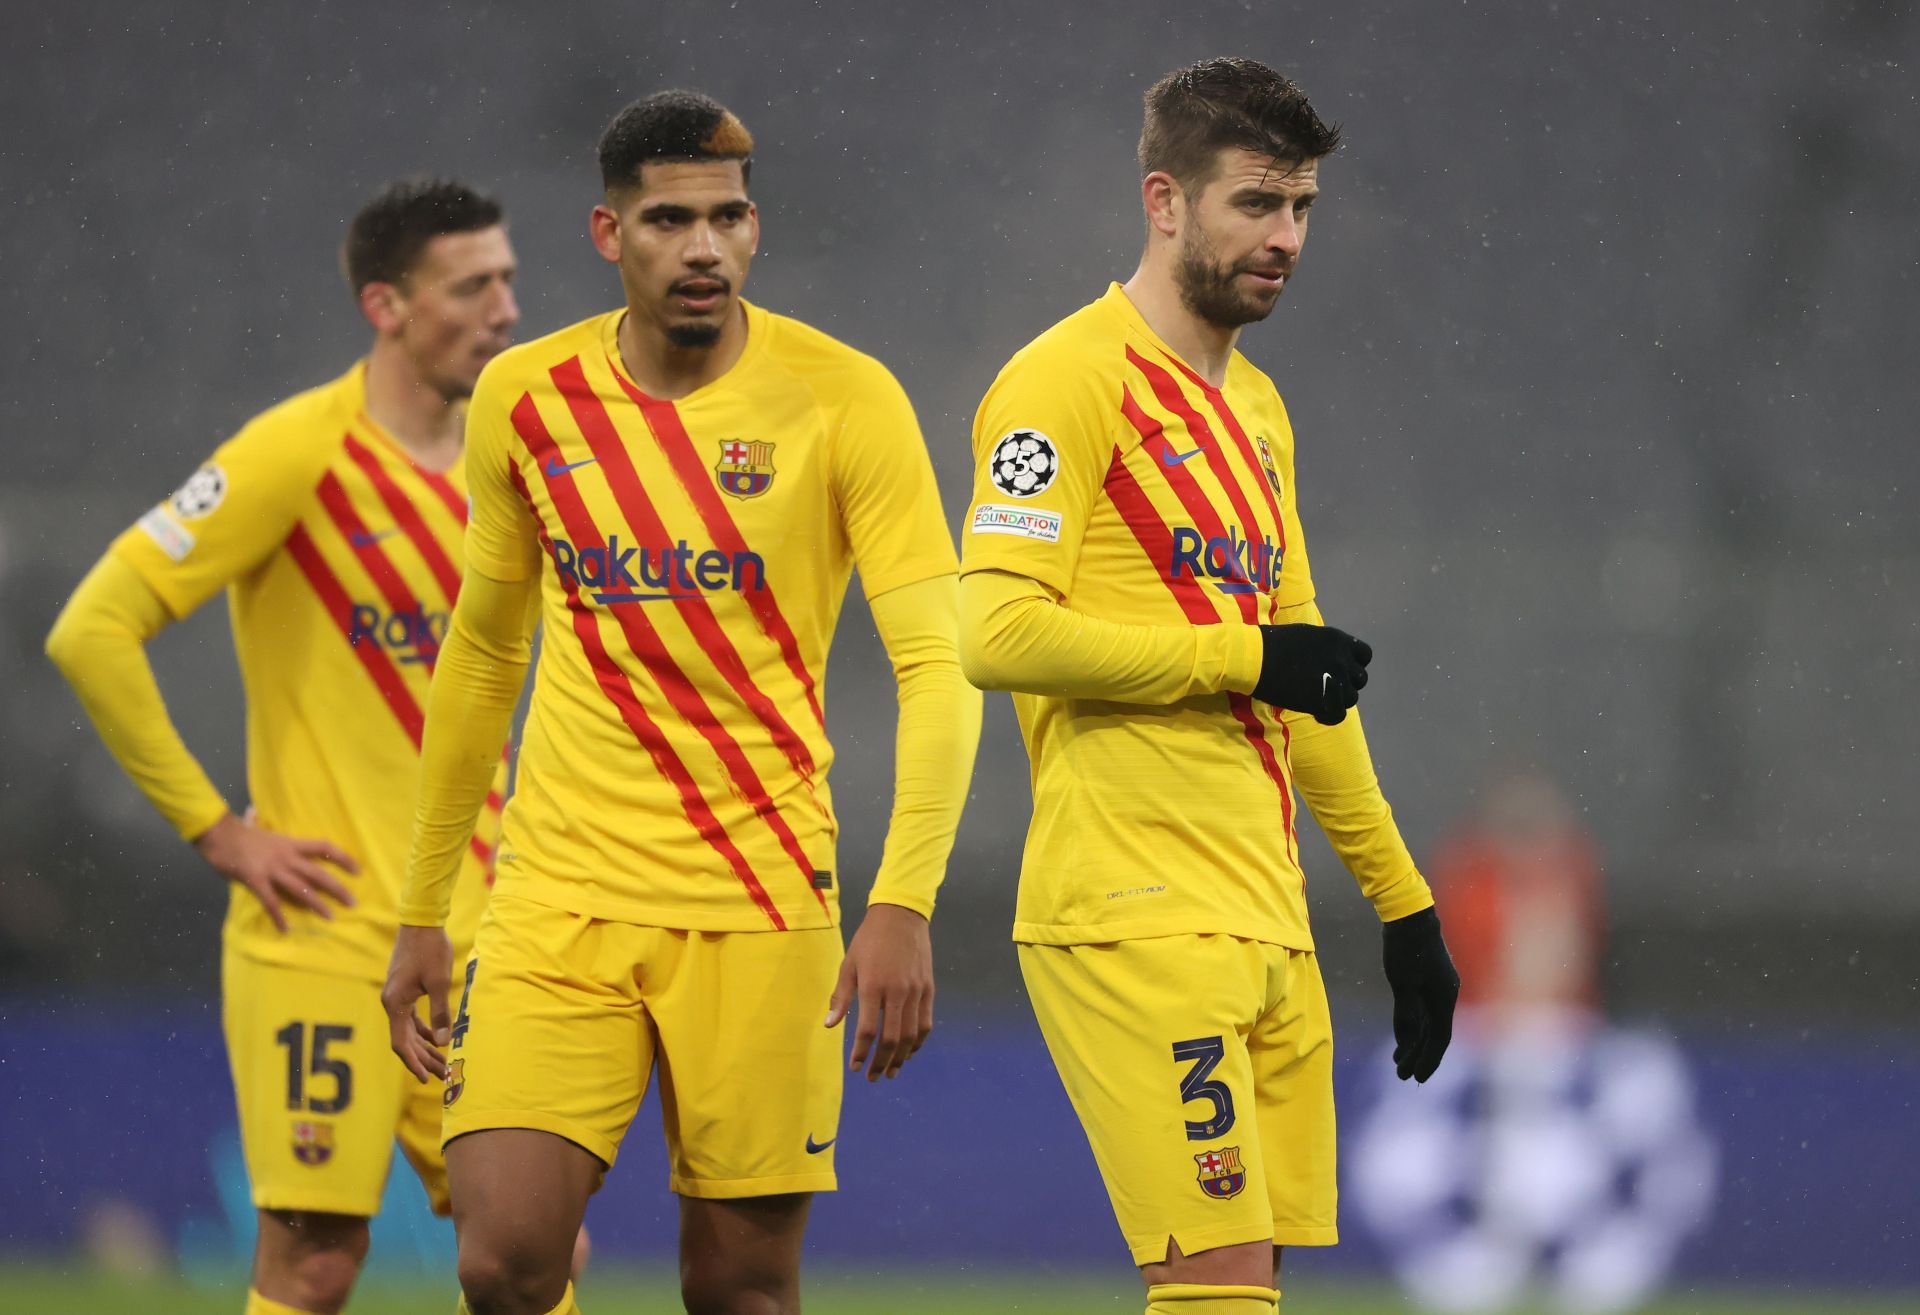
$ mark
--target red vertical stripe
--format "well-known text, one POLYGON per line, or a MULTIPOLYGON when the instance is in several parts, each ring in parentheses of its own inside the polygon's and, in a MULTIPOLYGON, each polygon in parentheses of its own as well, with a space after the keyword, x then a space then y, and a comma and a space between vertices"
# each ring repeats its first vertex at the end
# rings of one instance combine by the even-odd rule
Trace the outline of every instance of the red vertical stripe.
MULTIPOLYGON (((1190 472, 1184 470, 1184 463, 1168 466, 1161 457, 1161 471, 1168 486, 1193 520, 1196 528, 1206 539, 1226 540, 1226 526, 1190 472)), ((1122 413, 1146 443, 1162 433, 1160 424, 1145 413, 1134 400, 1130 391, 1123 388, 1122 413)), ((1255 594, 1251 591, 1232 595, 1245 622, 1252 624, 1258 621, 1258 606, 1255 594)), ((1228 568, 1236 578, 1243 578, 1237 563, 1230 563, 1228 568)))
MULTIPOLYGON (((1189 619, 1198 624, 1219 624, 1220 618, 1193 579, 1176 580, 1171 576, 1172 535, 1141 487, 1123 465, 1121 453, 1116 452, 1107 477, 1107 489, 1116 506, 1189 619), (1183 593, 1181 584, 1194 586, 1183 593)), ((1280 795, 1290 847, 1294 844, 1293 804, 1290 777, 1276 758, 1252 700, 1244 694, 1229 693, 1229 705, 1280 795)), ((1190 477, 1185 477, 1186 491, 1174 488, 1202 534, 1210 537, 1225 535, 1219 520, 1190 477)), ((1122 411, 1146 443, 1158 432, 1160 427, 1136 405, 1130 393, 1123 389, 1122 411)), ((1251 624, 1258 615, 1250 594, 1242 594, 1244 618, 1251 624)), ((1171 483, 1184 473, 1177 466, 1165 469, 1171 483)))
MULTIPOLYGON (((730 554, 749 550, 714 485, 711 468, 700 459, 673 403, 649 397, 629 382, 616 364, 609 358, 609 370, 639 410, 716 546, 730 554)), ((813 676, 800 653, 796 637, 786 621, 770 585, 765 589, 746 594, 746 601, 763 633, 776 643, 790 671, 800 683, 816 722, 824 729, 824 715, 813 676)))
MULTIPOLYGON (((332 471, 328 471, 321 479, 317 492, 322 507, 378 589, 392 611, 405 615, 424 614, 421 604, 390 559, 368 530, 344 487, 332 471)), ((423 650, 421 655, 430 665, 435 657, 434 653, 423 650)))
POLYGON ((1262 491, 1275 525, 1281 548, 1285 548, 1284 525, 1277 495, 1267 480, 1264 466, 1233 411, 1226 403, 1222 390, 1215 388, 1176 357, 1168 356, 1171 363, 1206 396, 1212 409, 1233 438, 1249 470, 1257 477, 1255 482, 1262 491))
MULTIPOLYGON (((1210 468, 1226 493, 1249 539, 1263 529, 1226 454, 1205 421, 1194 407, 1171 374, 1128 347, 1127 357, 1146 379, 1160 405, 1180 419, 1203 451, 1210 468)), ((1279 523, 1277 506, 1269 493, 1268 504, 1273 513, 1273 527, 1277 549, 1284 549, 1284 532, 1279 523)), ((1256 461, 1249 460, 1248 471, 1265 488, 1264 474, 1256 461)), ((1240 447, 1250 455, 1251 448, 1242 435, 1240 447)))
POLYGON ((358 467, 367 475, 380 499, 424 560, 443 590, 445 601, 449 607, 458 596, 460 576, 451 559, 425 522, 419 510, 395 482, 373 451, 349 433, 345 441, 345 450, 358 467))
POLYGON ((1175 579, 1169 574, 1173 548, 1171 532, 1136 479, 1123 463, 1122 454, 1116 449, 1105 480, 1105 490, 1147 556, 1154 570, 1161 576, 1188 620, 1197 625, 1212 625, 1221 623, 1217 611, 1203 595, 1198 581, 1190 577, 1175 579))
MULTIPOLYGON (((377 643, 349 643, 417 751, 422 741, 423 719, 421 711, 397 666, 377 643)), ((296 525, 285 545, 344 637, 351 636, 353 602, 302 525, 296 525)))
MULTIPOLYGON (((786 927, 772 899, 699 790, 698 785, 657 724, 647 715, 627 676, 608 653, 595 613, 584 601, 573 583, 561 577, 575 631, 598 683, 663 776, 674 784, 690 824, 724 859, 777 930, 786 927)), ((578 547, 603 546, 582 502, 565 474, 548 478, 546 487, 565 528, 578 547)), ((514 426, 540 470, 559 452, 530 396, 523 395, 511 414, 514 426)), ((650 649, 664 654, 651 630, 637 635, 627 628, 627 616, 616 613, 629 643, 670 698, 669 680, 685 687, 685 676, 676 669, 659 670, 641 654, 650 649)), ((511 475, 538 521, 542 545, 551 558, 555 556, 551 537, 517 465, 511 475)))
MULTIPOLYGON (((641 543, 667 544, 673 541, 645 489, 606 408, 585 377, 581 360, 575 356, 549 372, 610 488, 623 515, 641 543)), ((811 793, 814 789, 815 764, 808 748, 770 698, 755 685, 741 657, 703 594, 675 595, 673 603, 696 640, 745 707, 763 725, 811 793)), ((742 598, 750 598, 753 591, 741 591, 742 598)))
MULTIPOLYGON (((319 501, 393 611, 404 614, 424 614, 420 603, 378 543, 373 541, 344 487, 330 470, 323 477, 318 489, 319 501)), ((489 789, 485 805, 496 814, 504 808, 504 801, 497 790, 489 789)), ((422 656, 430 670, 438 652, 422 650, 422 656)), ((355 645, 356 649, 379 649, 377 644, 355 645)), ((350 624, 352 605, 348 598, 347 605, 350 624)), ((415 736, 415 748, 419 749, 420 739, 415 736)))

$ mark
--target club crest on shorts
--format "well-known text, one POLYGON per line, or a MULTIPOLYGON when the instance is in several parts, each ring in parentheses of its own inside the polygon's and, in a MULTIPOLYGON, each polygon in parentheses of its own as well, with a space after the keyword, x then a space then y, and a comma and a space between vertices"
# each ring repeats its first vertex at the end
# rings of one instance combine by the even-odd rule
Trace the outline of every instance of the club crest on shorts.
POLYGON ((319 1121, 302 1121, 292 1122, 292 1147, 294 1156, 300 1163, 313 1167, 322 1166, 330 1160, 334 1152, 333 1129, 330 1123, 319 1121))
POLYGON ((443 1093, 443 1108, 450 1107, 459 1099, 464 1089, 464 1058, 453 1060, 450 1066, 443 1093))
POLYGON ((1282 496, 1282 486, 1267 439, 1263 436, 1257 436, 1256 441, 1263 470, 1276 496, 1282 496))
POLYGON ((1201 1190, 1211 1197, 1218 1199, 1229 1199, 1236 1196, 1244 1189, 1246 1176, 1240 1160, 1239 1147, 1224 1147, 1195 1155, 1198 1171, 1198 1180, 1201 1190))
POLYGON ((743 499, 759 496, 769 488, 776 472, 773 463, 774 444, 767 442, 751 442, 735 439, 719 443, 719 461, 714 468, 719 487, 729 495, 743 499))

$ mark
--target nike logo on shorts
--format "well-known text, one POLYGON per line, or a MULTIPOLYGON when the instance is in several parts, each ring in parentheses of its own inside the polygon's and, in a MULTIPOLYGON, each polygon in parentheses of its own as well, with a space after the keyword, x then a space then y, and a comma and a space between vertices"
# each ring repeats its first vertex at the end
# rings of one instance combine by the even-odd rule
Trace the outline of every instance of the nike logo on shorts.
POLYGON ((838 1136, 830 1137, 825 1142, 816 1142, 809 1133, 805 1145, 806 1154, 819 1154, 833 1145, 838 1136))

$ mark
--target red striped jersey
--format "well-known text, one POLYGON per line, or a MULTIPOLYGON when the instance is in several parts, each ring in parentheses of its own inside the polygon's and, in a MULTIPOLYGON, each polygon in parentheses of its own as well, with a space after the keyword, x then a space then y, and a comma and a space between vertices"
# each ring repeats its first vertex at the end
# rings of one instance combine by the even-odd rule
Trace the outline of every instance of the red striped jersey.
MULTIPOLYGON (((1002 570, 1038 580, 1076 612, 1132 624, 1255 625, 1314 597, 1294 491, 1292 431, 1273 382, 1237 352, 1216 390, 1157 338, 1116 284, 1101 299, 1060 322, 1012 358, 985 395, 972 432, 977 475, 962 538, 963 571, 1002 570)), ((1184 933, 1226 933, 1311 949, 1297 847, 1287 728, 1276 711, 1241 694, 1220 693, 1157 707, 1021 694, 1013 696, 1032 765, 1034 802, 1017 904, 1015 939, 1043 943, 1080 943, 1184 933)))
POLYGON ((623 370, 616 335, 624 310, 602 315, 505 352, 484 371, 469 411, 468 468, 473 495, 468 568, 502 581, 541 578, 543 633, 515 792, 506 809, 498 867, 500 887, 547 904, 606 919, 695 930, 763 930, 828 926, 837 921, 836 833, 828 776, 834 753, 824 730, 826 654, 852 569, 869 597, 957 569, 925 445, 904 392, 881 364, 798 322, 748 305, 746 348, 723 377, 674 402, 649 397, 623 370))
MULTIPOLYGON (((358 860, 361 875, 347 879, 359 902, 328 921, 288 908, 291 930, 280 935, 252 895, 235 887, 224 928, 230 948, 262 961, 381 981, 397 926, 396 910, 410 845, 424 706, 431 671, 461 577, 467 500, 463 471, 426 471, 366 414, 364 363, 333 382, 294 397, 257 417, 215 452, 170 499, 145 514, 112 548, 148 581, 176 617, 184 617, 225 587, 246 698, 247 778, 259 823, 289 835, 328 838, 358 860)), ((505 777, 504 762, 459 878, 449 932, 460 946, 470 941, 485 899, 505 777)))

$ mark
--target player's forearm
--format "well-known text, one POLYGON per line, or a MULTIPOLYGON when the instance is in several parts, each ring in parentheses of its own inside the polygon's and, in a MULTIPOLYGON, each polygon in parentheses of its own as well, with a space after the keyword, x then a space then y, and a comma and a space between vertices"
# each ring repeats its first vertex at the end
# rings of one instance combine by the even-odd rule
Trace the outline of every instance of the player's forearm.
POLYGON ((412 852, 399 906, 399 920, 404 925, 435 926, 445 923, 462 861, 488 793, 530 660, 531 617, 529 599, 537 597, 537 581, 500 583, 468 570, 438 658, 427 704, 412 852))
POLYGON ((1007 572, 975 570, 961 581, 961 658, 967 678, 981 688, 1152 705, 1169 704, 1191 696, 1252 689, 1259 679, 1262 659, 1261 636, 1257 627, 1122 624, 1092 617, 1064 606, 1039 582, 1007 572))
POLYGON ((894 669, 899 696, 894 801, 884 852, 869 902, 901 905, 929 917, 944 874, 970 781, 981 725, 982 698, 963 676, 957 654, 958 588, 950 574, 892 590, 871 600, 876 624, 894 669))
POLYGON ((228 806, 172 725, 145 650, 145 644, 172 619, 161 599, 132 567, 111 554, 101 560, 76 589, 46 638, 46 653, 70 684, 105 745, 132 781, 184 839, 197 838, 229 812, 228 806))
MULTIPOLYGON (((1325 835, 1383 921, 1395 920, 1430 906, 1434 900, 1402 837, 1377 778, 1357 707, 1335 726, 1325 726, 1304 713, 1282 712, 1289 731, 1289 757, 1296 787, 1325 835)), ((1310 602, 1287 610, 1276 619, 1281 623, 1325 624, 1316 605, 1310 602)))

